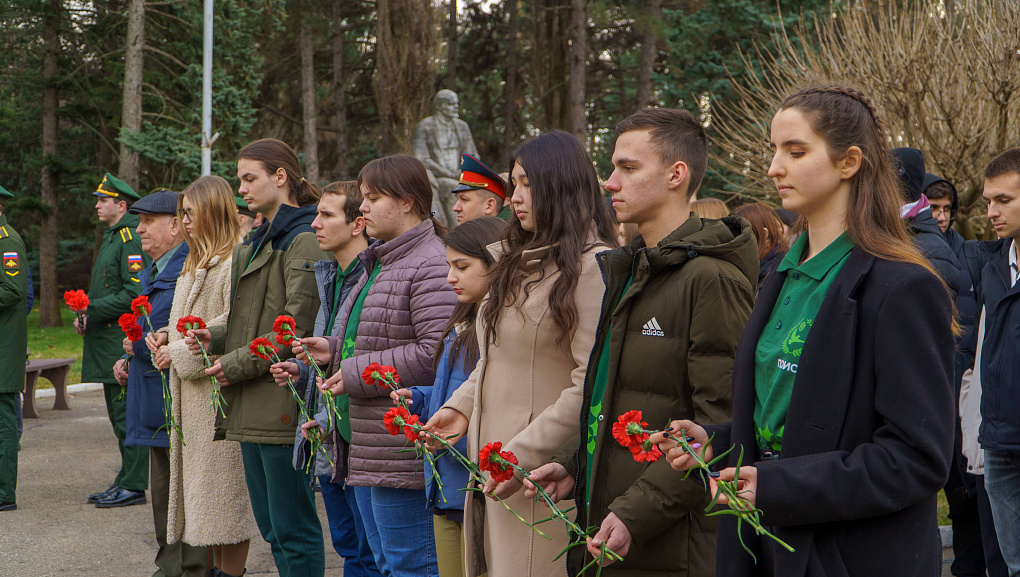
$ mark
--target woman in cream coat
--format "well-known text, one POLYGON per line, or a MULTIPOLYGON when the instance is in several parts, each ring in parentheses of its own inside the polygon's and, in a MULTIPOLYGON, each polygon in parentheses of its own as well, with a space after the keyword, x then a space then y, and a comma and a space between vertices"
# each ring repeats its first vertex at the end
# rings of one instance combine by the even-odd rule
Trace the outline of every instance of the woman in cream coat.
POLYGON ((175 329, 179 319, 191 315, 201 317, 208 326, 226 324, 230 306, 231 250, 242 239, 231 188, 225 179, 217 176, 207 176, 199 179, 187 188, 179 201, 180 213, 190 251, 177 285, 166 335, 152 344, 159 345, 154 358, 160 368, 169 363, 174 417, 183 430, 184 444, 175 435, 171 435, 171 470, 167 538, 169 543, 181 541, 197 546, 212 546, 215 576, 243 575, 250 540, 259 534, 252 511, 244 476, 239 444, 232 441, 214 441, 215 415, 211 409, 213 384, 203 373, 203 357, 191 353, 183 335, 175 329))
MULTIPOLYGON (((489 247, 500 255, 488 296, 476 320, 481 357, 472 374, 425 427, 444 435, 467 433, 469 455, 476 459, 480 448, 491 442, 503 441, 503 449, 513 452, 527 471, 546 463, 567 441, 576 436, 588 358, 594 343, 604 286, 596 259, 597 253, 615 247, 615 230, 591 161, 577 139, 564 132, 552 132, 525 143, 515 153, 512 174, 514 192, 511 201, 516 218, 510 222, 502 244, 489 247)), ((552 540, 543 538, 507 511, 498 501, 467 498, 465 508, 466 573, 470 577, 487 570, 489 577, 520 576, 566 576, 565 562, 554 559, 569 540, 562 523, 552 522, 539 526, 552 540)), ((491 480, 487 486, 528 522, 548 517, 548 509, 521 493, 522 480, 519 476, 497 486, 491 480)))

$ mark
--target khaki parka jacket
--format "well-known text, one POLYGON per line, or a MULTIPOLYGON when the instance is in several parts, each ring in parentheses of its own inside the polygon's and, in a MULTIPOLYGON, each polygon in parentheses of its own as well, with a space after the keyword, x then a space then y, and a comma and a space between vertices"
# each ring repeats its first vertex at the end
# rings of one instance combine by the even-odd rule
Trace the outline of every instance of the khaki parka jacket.
POLYGON ((250 353, 249 346, 256 337, 267 337, 278 349, 281 360, 293 357, 290 348, 277 343, 273 329, 274 320, 281 314, 294 317, 298 337, 311 336, 320 301, 314 271, 316 262, 331 257, 319 249, 311 224, 316 215, 316 204, 300 207, 281 205, 273 220, 254 232, 246 241, 233 249, 231 277, 231 307, 226 325, 210 327, 212 337, 210 354, 221 354, 220 362, 229 385, 221 388, 226 404, 226 417, 217 417, 216 438, 246 442, 289 445, 294 442, 294 430, 298 421, 297 406, 288 390, 277 385, 269 371, 272 362, 256 358, 250 353))
MULTIPOLYGON (((710 499, 704 485, 672 469, 665 458, 652 463, 637 463, 630 452, 613 438, 612 425, 622 413, 639 409, 651 429, 662 430, 673 419, 690 419, 700 423, 722 423, 732 419, 731 374, 736 347, 751 311, 759 266, 756 240, 748 221, 738 217, 703 220, 694 215, 654 247, 645 247, 641 236, 626 246, 597 255, 607 287, 585 384, 580 426, 580 441, 555 458, 574 474, 579 526, 600 526, 611 511, 628 527, 633 541, 624 560, 603 569, 603 575, 643 577, 660 576, 713 577, 715 569, 715 520, 704 514, 710 499), (592 407, 592 390, 600 355, 607 337, 610 341, 608 378, 601 406, 592 407), (588 462, 589 413, 598 420, 592 463, 588 462), (586 502, 588 467, 593 469, 590 503, 586 502)), ((575 575, 590 558, 584 547, 575 547, 568 557, 569 575, 575 575)))

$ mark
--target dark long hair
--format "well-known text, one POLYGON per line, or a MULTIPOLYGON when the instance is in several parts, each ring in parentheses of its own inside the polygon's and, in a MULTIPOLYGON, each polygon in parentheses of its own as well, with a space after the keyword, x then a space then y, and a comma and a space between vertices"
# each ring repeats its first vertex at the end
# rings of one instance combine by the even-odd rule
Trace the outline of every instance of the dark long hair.
POLYGON ((304 206, 316 203, 321 195, 316 185, 307 181, 303 176, 297 156, 291 147, 280 140, 269 138, 265 138, 253 142, 243 147, 238 154, 238 158, 259 161, 270 175, 274 174, 282 167, 287 174, 288 195, 290 200, 300 206, 304 206))
POLYGON ((546 276, 544 267, 538 278, 521 286, 528 273, 521 270, 522 256, 525 251, 550 246, 543 265, 551 261, 560 274, 553 285, 549 298, 551 315, 560 332, 557 342, 561 347, 571 340, 577 325, 577 312, 574 296, 580 272, 581 255, 594 247, 587 245, 588 236, 593 234, 598 241, 612 247, 618 246, 611 212, 605 201, 593 163, 580 142, 573 136, 561 130, 535 137, 521 145, 514 153, 512 161, 522 167, 527 174, 532 194, 534 232, 525 231, 516 217, 512 219, 504 234, 504 252, 495 271, 487 302, 482 311, 487 344, 495 344, 497 324, 504 310, 512 306, 519 307, 528 296, 531 289, 546 276))
POLYGON ((363 186, 372 192, 411 202, 415 215, 424 220, 431 220, 437 235, 442 238, 448 233, 448 229, 431 215, 433 192, 424 164, 416 157, 404 154, 397 154, 373 160, 366 164, 359 174, 357 181, 359 188, 363 186))
MULTIPOLYGON (((500 240, 507 225, 501 219, 494 217, 484 217, 465 222, 453 229, 443 240, 446 246, 469 257, 481 259, 491 273, 496 261, 486 247, 500 240)), ((470 372, 473 366, 477 363, 479 356, 479 348, 476 334, 475 321, 479 306, 478 303, 457 303, 440 339, 434 359, 434 368, 438 370, 439 361, 443 353, 445 339, 458 325, 465 324, 465 329, 457 334, 452 344, 450 358, 452 362, 460 359, 466 372, 470 372)))

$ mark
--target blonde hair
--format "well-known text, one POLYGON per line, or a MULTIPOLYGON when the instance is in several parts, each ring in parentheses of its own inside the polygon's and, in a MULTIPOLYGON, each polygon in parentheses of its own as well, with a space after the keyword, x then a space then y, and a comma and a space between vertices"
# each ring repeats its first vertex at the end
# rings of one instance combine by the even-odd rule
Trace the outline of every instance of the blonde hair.
POLYGON ((700 218, 719 219, 729 215, 730 211, 724 202, 715 198, 708 197, 693 201, 690 206, 691 211, 695 213, 700 218))
POLYGON ((183 209, 183 199, 187 198, 194 212, 191 222, 194 230, 189 234, 182 224, 183 233, 190 250, 182 269, 182 276, 208 267, 211 260, 215 257, 224 257, 230 254, 234 246, 242 241, 242 234, 232 190, 229 184, 224 178, 214 175, 201 177, 188 186, 178 199, 178 210, 183 209))

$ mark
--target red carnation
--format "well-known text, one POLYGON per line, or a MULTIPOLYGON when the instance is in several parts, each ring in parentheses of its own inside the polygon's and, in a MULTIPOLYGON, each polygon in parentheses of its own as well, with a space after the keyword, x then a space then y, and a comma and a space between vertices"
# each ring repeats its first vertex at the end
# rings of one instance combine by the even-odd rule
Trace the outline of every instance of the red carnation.
POLYGON ((401 430, 411 418, 407 410, 403 407, 398 406, 389 409, 384 415, 383 420, 384 425, 390 435, 397 435, 401 433, 401 430))
POLYGON ((663 455, 656 444, 652 443, 646 434, 646 438, 641 442, 630 446, 630 450, 636 462, 655 462, 663 455))
POLYGON ((187 316, 180 318, 175 329, 182 334, 186 334, 188 330, 198 330, 205 329, 206 326, 202 318, 197 316, 187 316))
POLYGON ((379 363, 373 362, 368 365, 364 370, 362 374, 363 381, 370 386, 380 384, 372 375, 377 372, 381 374, 383 366, 379 363))
POLYGON ((266 360, 273 361, 278 350, 266 337, 260 337, 253 340, 249 347, 249 349, 253 356, 266 360))
POLYGON ((125 313, 118 318, 118 323, 121 329, 126 332, 138 327, 138 318, 135 314, 131 313, 125 313))
POLYGON ((630 448, 641 443, 649 437, 648 433, 641 432, 649 423, 642 421, 642 412, 634 409, 619 416, 618 421, 612 425, 612 433, 614 438, 624 447, 630 448))
POLYGON ((414 442, 419 441, 419 431, 414 428, 414 425, 421 425, 418 415, 411 415, 406 421, 403 432, 409 441, 414 442))
POLYGON ((518 465, 518 460, 512 452, 506 451, 501 451, 502 447, 501 442, 494 442, 486 445, 479 451, 479 464, 481 469, 490 473, 491 476, 497 483, 506 481, 512 478, 515 470, 512 465, 518 465))
POLYGON ((152 306, 149 302, 148 297, 142 294, 141 296, 137 297, 131 301, 131 310, 139 315, 147 315, 151 314, 152 306))
POLYGON ((64 296, 64 300, 71 310, 77 313, 86 310, 89 305, 89 299, 86 293, 82 290, 76 290, 74 291, 65 291, 64 296))
POLYGON ((277 333, 286 332, 294 332, 296 327, 296 323, 293 317, 284 315, 280 315, 275 319, 273 327, 273 331, 277 333))
POLYGON ((288 333, 277 333, 275 338, 278 343, 285 346, 290 346, 294 338, 292 334, 288 333))

